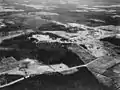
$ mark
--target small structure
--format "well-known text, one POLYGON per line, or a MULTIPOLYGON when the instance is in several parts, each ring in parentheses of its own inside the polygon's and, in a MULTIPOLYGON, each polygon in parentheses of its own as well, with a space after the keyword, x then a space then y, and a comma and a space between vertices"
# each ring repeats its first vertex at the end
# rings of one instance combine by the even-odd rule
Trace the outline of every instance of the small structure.
POLYGON ((13 69, 19 66, 18 65, 16 62, 18 61, 16 59, 12 57, 7 57, 9 58, 3 58, 0 62, 0 74, 1 74, 8 71, 13 69))
POLYGON ((11 64, 17 61, 14 57, 9 57, 7 58, 3 58, 0 63, 1 64, 3 65, 7 64, 11 64))

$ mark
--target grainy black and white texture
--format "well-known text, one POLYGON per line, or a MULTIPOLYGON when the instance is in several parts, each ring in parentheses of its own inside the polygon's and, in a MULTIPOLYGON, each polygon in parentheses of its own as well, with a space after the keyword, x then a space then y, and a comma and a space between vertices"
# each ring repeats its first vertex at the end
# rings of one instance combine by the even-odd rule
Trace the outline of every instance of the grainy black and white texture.
POLYGON ((120 90, 120 0, 0 0, 0 90, 120 90))

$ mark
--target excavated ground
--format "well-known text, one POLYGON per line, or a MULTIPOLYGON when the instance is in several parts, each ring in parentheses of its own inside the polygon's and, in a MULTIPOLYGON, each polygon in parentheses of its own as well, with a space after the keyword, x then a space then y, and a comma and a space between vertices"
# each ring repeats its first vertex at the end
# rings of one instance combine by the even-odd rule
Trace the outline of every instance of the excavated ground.
POLYGON ((112 88, 109 88, 105 86, 104 85, 99 83, 95 77, 90 73, 92 72, 90 72, 85 68, 83 68, 79 70, 80 71, 73 74, 69 75, 62 76, 64 75, 57 74, 49 75, 45 75, 45 74, 30 78, 23 81, 17 83, 8 87, 3 88, 0 90, 112 90, 112 88))
POLYGON ((101 39, 101 40, 104 44, 105 47, 109 48, 109 51, 111 49, 112 50, 111 53, 115 55, 116 54, 118 54, 119 56, 120 52, 120 42, 119 44, 120 40, 120 39, 115 37, 116 36, 112 37, 109 37, 101 39))
POLYGON ((120 40, 120 39, 115 37, 116 36, 112 37, 109 37, 101 39, 101 41, 106 41, 115 45, 120 46, 120 42, 119 44, 120 40))
MULTIPOLYGON (((58 43, 41 43, 38 45, 34 44, 36 43, 31 43, 35 40, 31 40, 27 39, 27 36, 21 36, 16 38, 15 38, 3 41, 3 42, 0 46, 5 47, 13 48, 12 50, 4 51, 6 50, 1 50, 0 53, 0 58, 13 56, 15 58, 18 60, 20 60, 26 58, 36 59, 45 64, 56 64, 63 63, 69 66, 70 67, 84 64, 76 54, 66 48, 67 47, 58 43)), ((81 68, 78 72, 70 75, 66 75, 64 76, 60 74, 45 75, 41 75, 34 77, 29 78, 8 87, 6 87, 0 90, 70 90, 68 89, 73 90, 113 90, 109 88, 104 86, 104 85, 99 83, 97 80, 91 73, 87 68, 81 68)), ((14 77, 18 77, 16 76, 8 76, 8 79, 12 80, 14 77)))
POLYGON ((40 43, 36 45, 36 44, 31 41, 33 40, 28 40, 26 36, 21 36, 13 39, 2 41, 4 42, 0 45, 3 47, 7 47, 12 48, 14 49, 6 51, 5 50, 1 50, 0 52, 0 56, 1 58, 5 57, 9 57, 12 56, 18 60, 24 59, 27 58, 39 60, 39 61, 49 65, 50 64, 56 64, 63 63, 71 67, 71 66, 75 66, 78 65, 83 64, 83 63, 76 54, 69 50, 65 47, 62 47, 62 44, 56 43, 40 43))

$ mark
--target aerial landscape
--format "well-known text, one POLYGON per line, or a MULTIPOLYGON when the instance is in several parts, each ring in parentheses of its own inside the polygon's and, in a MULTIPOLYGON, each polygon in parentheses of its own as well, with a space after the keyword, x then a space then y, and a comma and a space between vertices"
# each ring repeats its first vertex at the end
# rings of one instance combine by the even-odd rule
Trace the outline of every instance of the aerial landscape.
POLYGON ((120 90, 120 0, 0 0, 0 90, 120 90))

